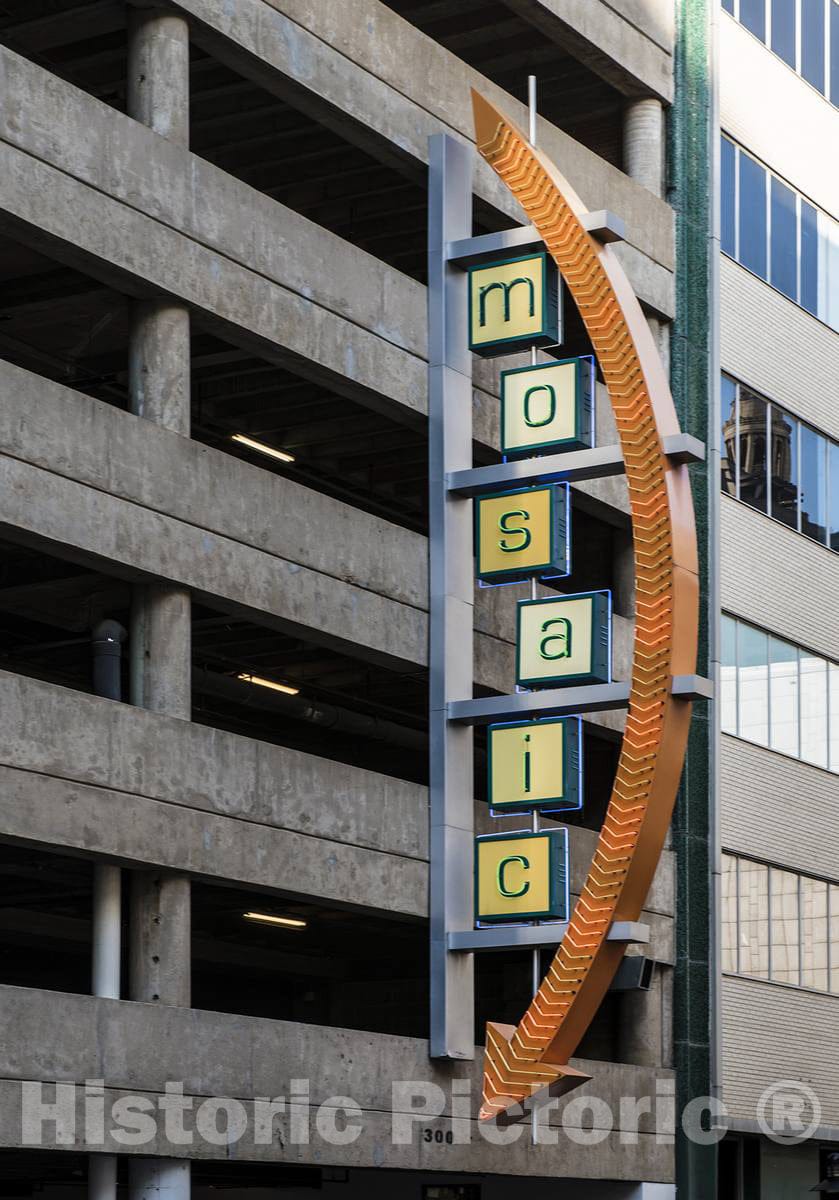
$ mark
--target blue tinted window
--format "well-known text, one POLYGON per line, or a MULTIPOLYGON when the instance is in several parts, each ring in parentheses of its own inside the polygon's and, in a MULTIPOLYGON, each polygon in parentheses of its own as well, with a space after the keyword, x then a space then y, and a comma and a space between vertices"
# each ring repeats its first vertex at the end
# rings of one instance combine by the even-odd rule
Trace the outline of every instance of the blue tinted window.
POLYGON ((839 106, 839 4, 832 0, 830 7, 830 99, 834 105, 839 106))
POLYGON ((802 198, 801 203, 801 267, 800 304, 814 315, 818 312, 818 225, 816 209, 802 198))
POLYGON ((721 379, 721 482, 723 491, 734 497, 737 493, 737 431, 736 408, 736 385, 734 380, 724 374, 721 379))
POLYGON ((765 12, 765 0, 740 0, 740 22, 761 40, 765 40, 766 29, 765 12))
POLYGON ((825 438, 811 429, 801 425, 800 472, 801 532, 823 544, 826 540, 827 510, 827 444, 825 438))
POLYGON ((774 518, 783 522, 793 529, 798 528, 798 421, 776 407, 772 406, 770 419, 771 439, 770 459, 771 481, 771 513, 774 518))
POLYGON ((734 14, 734 0, 723 0, 723 8, 733 16, 734 14))
POLYGON ((796 197, 794 193, 776 178, 771 177, 771 284, 795 301, 797 294, 797 238, 796 197))
POLYGON ((824 93, 825 81, 825 36, 824 17, 825 13, 823 0, 802 0, 801 65, 801 74, 817 89, 824 93))
POLYGON ((736 163, 736 150, 733 144, 724 137, 721 142, 721 246, 723 251, 734 258, 736 251, 736 220, 735 197, 736 163))
POLYGON ((766 172, 756 161, 741 152, 739 159, 739 261, 750 270, 766 279, 767 255, 766 241, 767 229, 766 172))
POLYGON ((771 0, 771 12, 772 16, 771 49, 795 70, 796 64, 796 20, 797 0, 771 0))
POLYGON ((829 449, 829 468, 830 486, 829 501, 830 523, 830 536, 829 543, 834 551, 839 551, 839 444, 831 443, 829 449))

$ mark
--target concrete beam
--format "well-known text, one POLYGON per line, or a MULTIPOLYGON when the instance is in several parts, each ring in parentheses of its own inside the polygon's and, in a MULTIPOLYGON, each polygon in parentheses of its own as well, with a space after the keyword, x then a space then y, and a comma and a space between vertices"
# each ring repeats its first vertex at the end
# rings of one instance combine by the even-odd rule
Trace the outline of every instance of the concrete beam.
MULTIPOLYGON (((427 652, 427 540, 289 480, 205 446, 9 364, 0 362, 0 455, 0 474, 11 485, 0 501, 0 522, 15 540, 29 540, 127 580, 151 579, 188 586, 225 611, 243 611, 259 623, 287 627, 326 644, 391 665, 425 665, 427 652), (300 520, 275 521, 276 512, 300 515, 300 520)), ((476 681, 505 694, 512 689, 516 589, 476 589, 476 681)), ((626 619, 615 617, 615 677, 628 678, 631 630, 626 619)), ((599 723, 621 728, 617 714, 605 714, 599 723)))
POLYGON ((524 18, 549 39, 555 42, 628 97, 650 94, 671 103, 674 90, 672 44, 666 49, 648 32, 621 11, 619 6, 598 0, 506 0, 505 5, 524 18))
MULTIPOLYGON (((311 5, 302 0, 241 0, 233 10, 221 0, 177 0, 176 6, 195 18, 193 36, 209 51, 266 88, 288 97, 290 82, 294 87, 294 100, 356 142, 381 155, 383 147, 404 164, 427 164, 427 138, 433 132, 449 132, 473 141, 470 88, 478 87, 526 128, 526 110, 522 104, 415 28, 378 0, 354 0, 353 6, 311 5)), ((591 211, 606 207, 626 220, 629 241, 668 273, 674 266, 673 210, 568 135, 543 120, 539 130, 539 143, 562 168, 591 211)), ((476 170, 475 192, 514 222, 523 220, 518 207, 485 163, 476 170)), ((643 296, 654 308, 664 297, 643 296)))
MULTIPOLYGON (((191 1097, 235 1097, 250 1105, 256 1097, 290 1097, 290 1080, 308 1081, 303 1105, 319 1106, 340 1095, 352 1097, 362 1111, 362 1135, 348 1147, 329 1145, 313 1130, 310 1145, 294 1145, 286 1116, 278 1121, 279 1136, 269 1145, 254 1146, 252 1139, 235 1149, 239 1160, 322 1162, 328 1149, 330 1163, 342 1164, 610 1180, 672 1180, 673 1145, 657 1145, 656 1131, 666 1132, 666 1108, 641 1118, 639 1138, 622 1139, 621 1096, 647 1096, 655 1102, 657 1080, 672 1081, 672 1071, 574 1059, 574 1065, 594 1078, 557 1105, 560 1114, 574 1097, 587 1094, 603 1101, 614 1115, 613 1132, 597 1146, 575 1143, 589 1139, 562 1139, 560 1153, 555 1145, 532 1146, 528 1128, 499 1145, 488 1144, 469 1121, 469 1142, 438 1147, 434 1158, 423 1140, 424 1127, 451 1129, 451 1083, 456 1079, 474 1114, 480 1092, 481 1052, 474 1061, 438 1066, 428 1059, 426 1041, 403 1037, 9 987, 0 987, 0 1014, 6 1034, 0 1052, 0 1144, 21 1145, 20 1080, 75 1082, 101 1078, 109 1092, 160 1095, 168 1081, 178 1082, 191 1097), (410 1112, 410 1100, 392 1088, 399 1080, 440 1087, 440 1118, 415 1122, 407 1145, 393 1144, 391 1115, 410 1112)), ((152 1147, 133 1147, 134 1152, 208 1158, 226 1158, 229 1150, 197 1139, 191 1147, 173 1146, 160 1137, 152 1147)), ((577 1128, 591 1116, 569 1111, 568 1127, 577 1128)), ((103 1149, 133 1150, 110 1142, 103 1149)), ((602 1113, 596 1113, 597 1127, 605 1129, 602 1113)))
MULTIPOLYGON (((91 696, 22 676, 0 671, 0 838, 60 848, 124 864, 178 868, 198 877, 264 889, 320 896, 342 903, 420 916, 427 913, 428 801, 425 787, 307 754, 91 696)), ((663 961, 671 961, 675 895, 673 855, 667 850, 660 863, 642 918, 652 929, 652 955, 663 961)), ((596 832, 571 826, 570 889, 579 894, 595 848, 596 832)), ((520 828, 521 817, 493 820, 482 803, 475 811, 477 833, 520 828)))

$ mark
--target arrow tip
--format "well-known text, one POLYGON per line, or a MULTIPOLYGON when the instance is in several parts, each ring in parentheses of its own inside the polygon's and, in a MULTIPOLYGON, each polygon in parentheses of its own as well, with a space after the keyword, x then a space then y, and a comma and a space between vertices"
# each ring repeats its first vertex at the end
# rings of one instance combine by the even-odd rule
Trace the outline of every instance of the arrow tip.
POLYGON ((516 1027, 489 1022, 486 1031, 483 1096, 479 1116, 480 1121, 504 1118, 509 1122, 524 1117, 523 1103, 545 1089, 550 1097, 562 1096, 592 1078, 568 1065, 544 1060, 532 1060, 521 1057, 511 1041, 516 1027), (511 1114, 509 1110, 518 1106, 521 1111, 516 1115, 511 1114))

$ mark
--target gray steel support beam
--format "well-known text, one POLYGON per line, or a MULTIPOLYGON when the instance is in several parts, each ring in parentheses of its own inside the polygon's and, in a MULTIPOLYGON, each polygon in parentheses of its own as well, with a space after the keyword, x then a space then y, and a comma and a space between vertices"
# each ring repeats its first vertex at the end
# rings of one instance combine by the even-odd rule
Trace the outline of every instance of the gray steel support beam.
POLYGON ((471 694, 473 646, 472 507, 469 500, 452 495, 447 488, 448 473, 469 467, 472 453, 472 371, 466 324, 466 275, 446 261, 446 244, 471 235, 473 151, 447 135, 434 135, 429 142, 428 353, 430 622, 430 925, 431 947, 430 1053, 435 1058, 470 1059, 474 1056, 474 965, 472 955, 450 955, 447 940, 448 932, 466 930, 472 926, 473 780, 473 736, 471 728, 453 726, 448 719, 448 701, 471 694))

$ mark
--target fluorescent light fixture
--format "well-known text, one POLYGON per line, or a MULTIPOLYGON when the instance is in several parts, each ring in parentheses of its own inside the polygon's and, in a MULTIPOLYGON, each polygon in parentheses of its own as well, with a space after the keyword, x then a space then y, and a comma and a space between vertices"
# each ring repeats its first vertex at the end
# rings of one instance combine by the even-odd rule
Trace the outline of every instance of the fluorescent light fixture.
POLYGON ((286 463, 293 463, 295 460, 295 456, 285 451, 276 449, 249 437, 238 433, 231 436, 233 441, 246 446, 252 449, 286 463))
POLYGON ((250 911, 243 914, 243 918, 257 922, 287 928, 301 929, 306 928, 307 924, 306 920, 297 918, 277 916, 270 914, 250 911))
POLYGON ((299 688, 247 673, 241 673, 236 676, 241 681, 247 682, 292 696, 299 694, 299 688))

